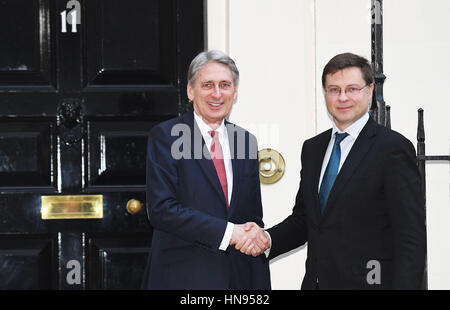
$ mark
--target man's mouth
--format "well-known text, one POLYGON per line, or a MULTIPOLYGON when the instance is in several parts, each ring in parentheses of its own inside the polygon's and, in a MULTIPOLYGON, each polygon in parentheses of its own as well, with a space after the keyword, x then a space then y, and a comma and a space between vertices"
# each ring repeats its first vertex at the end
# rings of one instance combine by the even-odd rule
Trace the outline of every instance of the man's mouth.
POLYGON ((224 103, 209 103, 210 106, 214 107, 218 107, 222 105, 224 103))
POLYGON ((338 107, 336 108, 340 111, 346 111, 351 109, 352 107, 353 106, 349 106, 345 107, 338 107))

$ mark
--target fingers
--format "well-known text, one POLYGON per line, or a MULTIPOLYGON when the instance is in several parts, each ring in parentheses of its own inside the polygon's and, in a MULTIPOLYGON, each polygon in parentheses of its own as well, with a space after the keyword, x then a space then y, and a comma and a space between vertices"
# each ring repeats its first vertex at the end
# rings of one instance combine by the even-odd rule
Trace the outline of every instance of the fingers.
POLYGON ((259 226, 252 222, 248 222, 244 224, 235 224, 234 227, 231 239, 229 244, 231 245, 235 245, 235 248, 239 250, 244 244, 248 238, 254 238, 254 233, 255 232, 251 233, 255 228, 259 228, 259 226))
POLYGON ((255 224, 257 223, 252 222, 248 222, 244 224, 244 230, 248 232, 249 231, 255 227, 255 226, 257 227, 259 226, 255 224))
POLYGON ((262 248, 266 249, 270 247, 270 240, 265 231, 261 229, 260 233, 258 235, 258 239, 257 239, 259 243, 258 244, 260 248, 262 248))
POLYGON ((229 243, 235 245, 236 249, 247 255, 251 255, 255 257, 262 253, 270 246, 270 242, 263 229, 260 228, 257 224, 252 222, 247 223, 238 225, 235 225, 236 233, 233 230, 233 235, 235 238, 232 237, 232 241, 229 243))
POLYGON ((248 253, 251 253, 252 248, 253 250, 254 245, 251 239, 247 239, 243 245, 239 250, 243 253, 249 255, 248 253))
POLYGON ((244 244, 240 249, 241 252, 247 255, 257 256, 263 252, 262 248, 261 248, 251 239, 247 239, 247 240, 244 244))
MULTIPOLYGON (((252 241, 245 236, 244 236, 235 244, 235 248, 238 250, 241 250, 242 253, 242 248, 247 245, 248 247, 248 243, 252 241)), ((244 249, 243 251, 245 251, 244 249)))
MULTIPOLYGON (((254 239, 254 243, 256 244, 258 248, 262 249, 266 249, 268 246, 268 242, 266 240, 267 238, 263 236, 261 236, 261 234, 258 234, 257 238, 254 239)), ((266 234, 263 232, 262 232, 262 234, 266 234)))
POLYGON ((247 250, 246 254, 249 255, 255 256, 255 257, 263 253, 270 245, 268 240, 263 230, 261 229, 257 236, 253 241, 254 246, 251 250, 251 252, 250 254, 247 250))

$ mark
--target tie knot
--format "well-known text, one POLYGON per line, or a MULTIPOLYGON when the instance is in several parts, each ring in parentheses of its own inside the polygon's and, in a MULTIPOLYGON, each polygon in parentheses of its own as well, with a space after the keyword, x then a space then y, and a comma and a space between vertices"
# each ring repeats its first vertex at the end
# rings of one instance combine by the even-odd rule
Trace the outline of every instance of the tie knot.
POLYGON ((348 136, 348 133, 344 132, 345 133, 337 133, 336 131, 335 136, 336 136, 335 140, 335 144, 340 144, 344 138, 348 136))
POLYGON ((215 131, 209 131, 209 133, 213 139, 216 137, 217 132, 215 131))

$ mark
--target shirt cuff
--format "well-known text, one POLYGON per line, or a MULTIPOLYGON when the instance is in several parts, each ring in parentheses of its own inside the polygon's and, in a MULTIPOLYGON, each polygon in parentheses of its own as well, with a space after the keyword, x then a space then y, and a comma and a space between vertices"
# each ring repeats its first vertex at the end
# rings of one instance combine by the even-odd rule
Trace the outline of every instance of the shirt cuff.
POLYGON ((228 222, 227 225, 222 241, 219 247, 219 250, 225 251, 227 248, 230 242, 232 235, 234 227, 234 224, 230 222, 228 222))
POLYGON ((270 234, 266 231, 264 231, 269 239, 269 246, 264 252, 264 253, 267 259, 269 257, 270 251, 272 244, 272 240, 270 234))

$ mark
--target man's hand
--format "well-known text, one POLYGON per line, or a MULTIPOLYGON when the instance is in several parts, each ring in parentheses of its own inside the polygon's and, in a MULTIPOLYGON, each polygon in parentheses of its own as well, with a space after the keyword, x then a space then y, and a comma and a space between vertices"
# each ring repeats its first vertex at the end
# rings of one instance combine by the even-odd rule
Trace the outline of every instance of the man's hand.
POLYGON ((230 245, 235 245, 236 249, 247 255, 251 255, 255 257, 259 255, 265 251, 270 245, 269 239, 262 228, 259 227, 256 223, 252 222, 248 222, 244 224, 235 224, 231 240, 230 241, 230 245))

